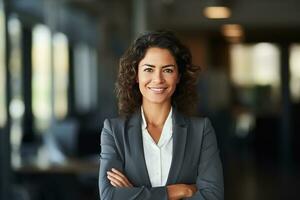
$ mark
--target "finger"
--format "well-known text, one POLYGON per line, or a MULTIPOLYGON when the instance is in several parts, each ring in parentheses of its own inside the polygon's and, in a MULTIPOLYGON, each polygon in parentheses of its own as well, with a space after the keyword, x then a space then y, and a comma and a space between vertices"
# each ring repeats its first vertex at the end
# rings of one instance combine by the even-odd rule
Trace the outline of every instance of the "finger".
POLYGON ((124 174, 114 168, 112 168, 112 172, 116 173, 117 174, 121 177, 123 178, 123 179, 127 184, 127 185, 132 187, 133 185, 131 183, 124 174))
POLYGON ((126 176, 122 173, 114 168, 112 168, 112 172, 113 172, 124 178, 126 178, 126 176))
POLYGON ((112 181, 110 181, 111 185, 113 185, 115 187, 120 187, 112 181))
POLYGON ((116 174, 121 177, 124 182, 125 180, 125 182, 128 187, 132 187, 133 186, 124 174, 114 168, 112 168, 112 172, 116 174))
POLYGON ((128 186, 129 186, 124 179, 117 174, 112 172, 108 172, 108 175, 114 179, 115 180, 122 184, 123 187, 128 186))
POLYGON ((117 179, 114 177, 110 175, 107 176, 107 177, 110 181, 113 186, 118 187, 123 187, 125 186, 121 183, 123 182, 121 182, 117 179))

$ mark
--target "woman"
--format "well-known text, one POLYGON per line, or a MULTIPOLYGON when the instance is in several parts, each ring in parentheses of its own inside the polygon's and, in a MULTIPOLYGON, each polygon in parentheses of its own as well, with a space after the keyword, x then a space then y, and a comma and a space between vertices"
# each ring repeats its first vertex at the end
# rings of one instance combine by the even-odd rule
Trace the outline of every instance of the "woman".
POLYGON ((99 181, 100 197, 104 200, 117 200, 138 199, 142 200, 193 199, 223 199, 223 182, 222 165, 220 161, 216 138, 212 126, 207 118, 199 118, 191 116, 196 100, 196 81, 199 69, 191 63, 192 58, 190 51, 169 31, 156 31, 147 33, 141 36, 130 46, 121 59, 117 87, 117 93, 121 117, 114 119, 105 119, 101 137, 101 151, 99 181))

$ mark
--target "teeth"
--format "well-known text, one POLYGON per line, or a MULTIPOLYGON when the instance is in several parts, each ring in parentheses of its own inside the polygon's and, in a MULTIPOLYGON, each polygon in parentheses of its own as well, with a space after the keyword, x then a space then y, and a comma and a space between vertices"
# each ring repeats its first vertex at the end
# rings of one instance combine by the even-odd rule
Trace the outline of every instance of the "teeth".
POLYGON ((162 92, 165 88, 149 88, 153 91, 158 92, 162 92))

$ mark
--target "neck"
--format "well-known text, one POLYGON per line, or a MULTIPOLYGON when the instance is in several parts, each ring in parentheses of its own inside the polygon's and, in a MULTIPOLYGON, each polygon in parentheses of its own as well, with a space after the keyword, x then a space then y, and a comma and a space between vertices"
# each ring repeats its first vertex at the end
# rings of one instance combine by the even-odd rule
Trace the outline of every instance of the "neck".
POLYGON ((171 108, 171 104, 170 103, 162 104, 155 104, 143 103, 143 105, 142 105, 145 118, 146 121, 148 125, 152 125, 158 127, 162 127, 164 124, 167 118, 171 108))

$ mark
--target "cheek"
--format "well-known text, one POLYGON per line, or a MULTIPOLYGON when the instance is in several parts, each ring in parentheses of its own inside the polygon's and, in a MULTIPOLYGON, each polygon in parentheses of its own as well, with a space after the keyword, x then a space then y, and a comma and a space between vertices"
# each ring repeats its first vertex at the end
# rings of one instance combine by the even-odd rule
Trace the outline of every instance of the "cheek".
POLYGON ((174 77, 170 77, 169 82, 170 83, 175 87, 176 87, 176 86, 180 81, 180 77, 177 75, 172 76, 174 77))
POLYGON ((138 71, 138 72, 136 76, 136 80, 138 83, 142 81, 143 78, 142 73, 139 68, 138 71))
POLYGON ((137 79, 138 88, 139 86, 140 90, 144 90, 146 83, 145 79, 140 77, 137 79))
POLYGON ((137 82, 141 85, 149 83, 151 81, 151 77, 144 74, 138 74, 137 78, 137 82))

